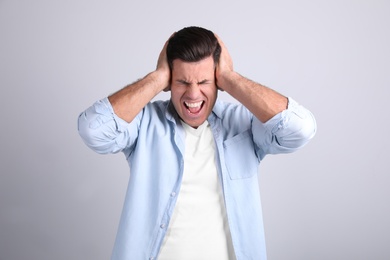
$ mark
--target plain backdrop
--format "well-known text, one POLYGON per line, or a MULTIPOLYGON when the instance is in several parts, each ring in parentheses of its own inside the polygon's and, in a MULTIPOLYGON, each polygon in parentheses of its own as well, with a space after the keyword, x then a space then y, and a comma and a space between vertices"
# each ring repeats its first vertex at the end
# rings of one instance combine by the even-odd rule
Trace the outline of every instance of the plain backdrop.
MULTIPOLYGON (((385 0, 327 0, 317 1, 303 0, 251 1, 175 0, 171 1, 79 0, 60 1, 44 0, 0 0, 0 84, 1 88, 0 167, 0 260, 104 260, 110 257, 130 173, 123 154, 99 156, 84 145, 77 132, 77 115, 96 101, 140 78, 155 68, 158 55, 164 43, 173 32, 189 25, 203 26, 216 32, 226 44, 233 59, 236 71, 295 99, 313 112, 319 125, 317 135, 305 148, 293 154, 266 157, 259 168, 261 190, 269 260, 341 260, 390 259, 390 188, 389 146, 390 48, 390 2, 385 0)), ((225 92, 219 97, 234 102, 225 92)), ((169 93, 156 96, 160 99, 169 98, 169 93)))

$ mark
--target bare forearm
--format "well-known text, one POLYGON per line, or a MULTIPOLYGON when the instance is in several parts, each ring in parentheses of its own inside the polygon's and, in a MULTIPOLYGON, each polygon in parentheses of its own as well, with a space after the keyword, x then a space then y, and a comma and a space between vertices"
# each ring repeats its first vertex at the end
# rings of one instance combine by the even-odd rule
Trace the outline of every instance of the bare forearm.
POLYGON ((224 73, 224 75, 220 75, 218 84, 220 87, 231 95, 246 107, 262 122, 266 122, 274 116, 287 108, 288 101, 286 97, 271 89, 248 79, 235 72, 232 71, 224 73))
POLYGON ((129 85, 108 97, 109 100, 117 116, 130 123, 135 117, 145 106, 149 102, 169 84, 169 79, 161 73, 157 71, 154 71, 146 76, 142 79, 134 83, 129 85))

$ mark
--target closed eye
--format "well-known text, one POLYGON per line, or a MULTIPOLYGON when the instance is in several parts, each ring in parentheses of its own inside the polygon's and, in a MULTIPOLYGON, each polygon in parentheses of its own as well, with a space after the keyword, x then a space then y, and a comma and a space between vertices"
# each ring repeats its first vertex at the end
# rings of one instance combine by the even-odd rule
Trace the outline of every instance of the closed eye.
POLYGON ((186 86, 190 85, 190 83, 184 80, 177 80, 178 83, 182 85, 186 85, 186 86))
MULTIPOLYGON (((189 86, 193 83, 188 82, 185 80, 177 80, 176 82, 182 85, 189 86)), ((212 83, 210 82, 212 81, 206 79, 204 80, 203 80, 197 83, 199 85, 204 85, 212 83)))
POLYGON ((203 80, 199 82, 198 81, 198 85, 201 85, 208 84, 211 82, 208 80, 203 80))

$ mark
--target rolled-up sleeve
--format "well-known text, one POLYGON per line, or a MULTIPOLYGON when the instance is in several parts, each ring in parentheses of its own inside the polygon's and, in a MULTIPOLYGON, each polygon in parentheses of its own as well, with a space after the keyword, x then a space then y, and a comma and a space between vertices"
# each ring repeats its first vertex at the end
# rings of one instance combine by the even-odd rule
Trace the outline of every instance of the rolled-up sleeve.
POLYGON ((301 105, 291 98, 289 98, 288 108, 280 113, 276 115, 265 123, 261 123, 259 120, 255 119, 253 125, 254 142, 258 145, 259 150, 258 153, 261 159, 267 154, 289 153, 293 152, 307 144, 315 135, 317 127, 315 119, 312 113, 301 105))
POLYGON ((105 154, 110 153, 116 153, 122 151, 123 149, 131 147, 138 135, 138 128, 140 117, 142 116, 142 112, 130 123, 128 123, 115 114, 108 98, 105 98, 96 102, 90 107, 80 114, 78 118, 78 131, 85 144, 97 153, 105 154))

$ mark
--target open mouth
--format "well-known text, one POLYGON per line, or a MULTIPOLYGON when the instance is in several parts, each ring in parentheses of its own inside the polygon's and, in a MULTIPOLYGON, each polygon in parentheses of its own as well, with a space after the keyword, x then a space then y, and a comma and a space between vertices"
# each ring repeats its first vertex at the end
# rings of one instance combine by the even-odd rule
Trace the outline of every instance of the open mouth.
POLYGON ((200 101, 198 102, 192 102, 194 103, 188 102, 184 102, 184 105, 187 109, 188 112, 192 114, 196 114, 200 112, 204 104, 204 101, 200 101))

